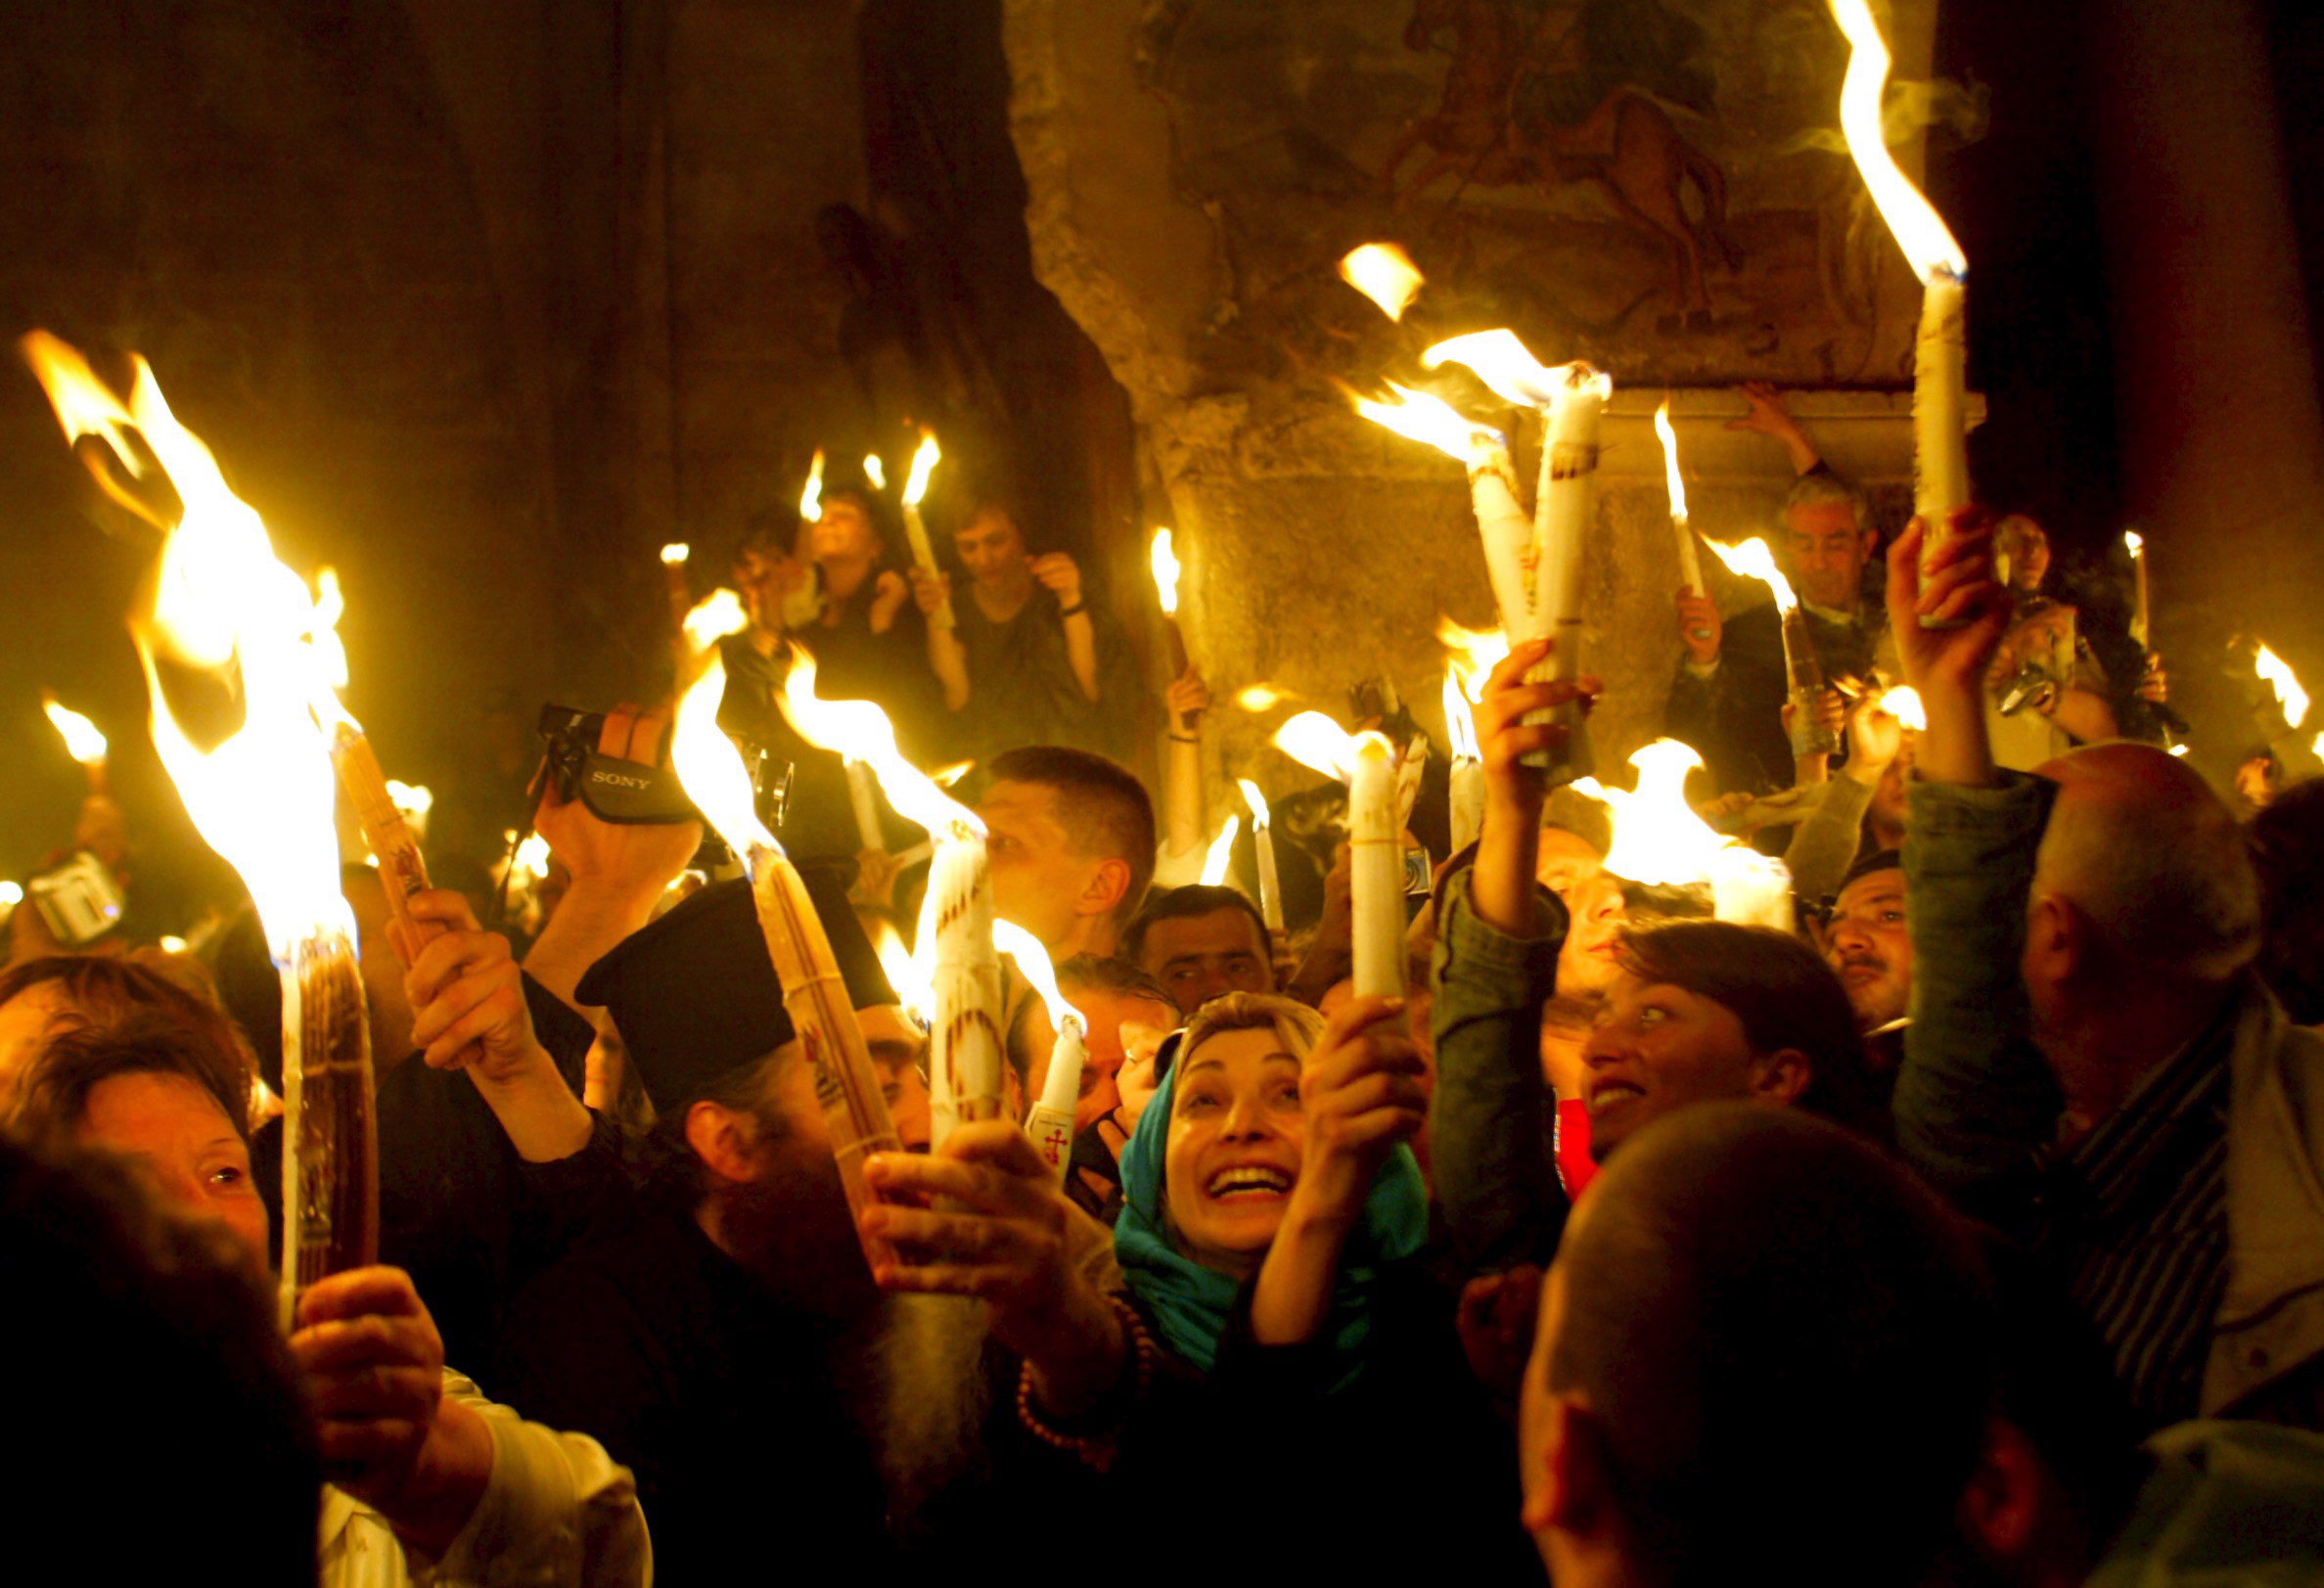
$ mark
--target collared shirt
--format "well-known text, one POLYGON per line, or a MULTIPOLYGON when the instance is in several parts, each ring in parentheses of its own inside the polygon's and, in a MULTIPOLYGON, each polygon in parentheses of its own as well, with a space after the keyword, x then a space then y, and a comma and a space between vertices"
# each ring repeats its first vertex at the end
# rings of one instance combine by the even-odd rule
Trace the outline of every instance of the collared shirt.
POLYGON ((2210 1336, 2227 1282, 2228 1236, 2225 1207, 2226 1116, 2229 1099, 2228 1053, 2234 1032, 2233 1004, 2206 1029, 2141 1082, 2124 1104, 2075 1146, 2056 1156, 2050 1174, 2061 1216, 2044 1232, 2077 1305, 2097 1326, 2135 1409, 2153 1427, 2196 1416, 2210 1336))

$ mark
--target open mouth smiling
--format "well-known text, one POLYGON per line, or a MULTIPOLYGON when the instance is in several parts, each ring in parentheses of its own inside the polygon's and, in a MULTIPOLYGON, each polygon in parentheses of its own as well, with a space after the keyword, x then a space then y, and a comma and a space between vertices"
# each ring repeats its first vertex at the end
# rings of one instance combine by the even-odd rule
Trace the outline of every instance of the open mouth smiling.
POLYGON ((1205 1184, 1206 1195, 1214 1201, 1235 1202, 1266 1200, 1288 1196, 1294 1185, 1294 1177, 1282 1169, 1268 1165, 1246 1164, 1224 1167, 1214 1172, 1205 1184))

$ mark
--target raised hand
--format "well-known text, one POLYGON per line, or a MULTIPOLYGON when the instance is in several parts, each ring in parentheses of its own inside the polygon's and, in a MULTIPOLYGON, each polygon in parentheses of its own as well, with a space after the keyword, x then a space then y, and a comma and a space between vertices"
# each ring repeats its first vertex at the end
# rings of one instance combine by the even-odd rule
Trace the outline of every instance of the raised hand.
POLYGON ((949 600, 951 595, 949 574, 943 572, 928 573, 915 566, 909 572, 912 596, 917 606, 924 615, 934 616, 949 600))
POLYGON ((1305 1121, 1301 1170, 1286 1219, 1302 1219, 1312 1225, 1346 1230, 1357 1221, 1375 1176, 1391 1148, 1418 1133, 1426 1120, 1425 1065, 1407 1029, 1402 999, 1356 998, 1334 1016, 1303 1065, 1300 1079, 1301 1111, 1305 1121))
POLYGON ((1786 437, 1798 428, 1785 406, 1776 386, 1767 381, 1743 382, 1737 389, 1747 402, 1747 413, 1727 422, 1725 430, 1760 433, 1779 438, 1786 437))
POLYGON ((408 903, 414 926, 442 928, 433 940, 419 941, 423 933, 390 920, 387 930, 398 954, 409 963, 404 984, 414 1015, 412 1038, 431 1066, 448 1069, 475 1063, 480 1080, 503 1081, 546 1056, 536 1042, 522 983, 522 972, 504 935, 480 930, 465 897, 453 889, 435 888, 413 895, 408 903))
POLYGON ((1557 723, 1527 725, 1526 716, 1580 701, 1585 710, 1592 708, 1604 686, 1592 676, 1565 682, 1527 683, 1525 674, 1550 657, 1555 643, 1547 638, 1518 642, 1489 674, 1482 701, 1476 704, 1473 714, 1486 784, 1488 810, 1496 803, 1512 811, 1528 811, 1536 817, 1547 796, 1546 773, 1524 764, 1524 756, 1563 745, 1570 731, 1557 723))
POLYGON ((1466 1284, 1459 1299, 1456 1325, 1469 1365, 1480 1383, 1502 1401, 1515 1401, 1532 1345, 1544 1273, 1540 1266, 1526 1263, 1507 1271, 1477 1276, 1466 1284))
POLYGON ((1700 665, 1707 666, 1719 659, 1723 623, 1715 603, 1707 593, 1698 593, 1689 586, 1680 589, 1676 598, 1679 632, 1689 659, 1700 665))
POLYGON ((1070 610, 1081 606, 1082 588, 1081 573, 1073 560, 1067 553, 1053 552, 1031 559, 1028 569, 1038 582, 1055 595, 1061 608, 1070 610))
MULTIPOLYGON (((548 787, 535 823, 554 855, 568 868, 575 890, 654 900, 685 868, 702 844, 700 823, 616 824, 596 817, 579 798, 563 799, 553 786, 548 787)), ((661 759, 671 718, 665 712, 625 703, 607 713, 598 748, 601 754, 651 766, 661 759)))
POLYGON ((2014 608, 2008 591, 1994 576, 1991 516, 1973 505, 1954 511, 1952 533, 1932 558, 1926 579, 1920 563, 1925 525, 1916 518, 1890 550, 1887 595, 1891 627, 1907 680, 1919 694, 1929 723, 1916 756, 1917 773, 1924 781, 1980 786, 1992 782, 1993 770, 1984 713, 1983 682, 2010 624, 2014 608), (1923 616, 1961 626, 1924 628, 1923 616))
POLYGON ((870 625, 875 633, 887 633, 892 625, 895 616, 903 605, 913 597, 911 587, 902 575, 892 570, 882 571, 877 579, 869 611, 870 625))
POLYGON ((1189 735, 1195 732, 1200 717, 1211 704, 1211 692, 1198 671, 1191 664, 1166 687, 1165 698, 1172 734, 1189 735))

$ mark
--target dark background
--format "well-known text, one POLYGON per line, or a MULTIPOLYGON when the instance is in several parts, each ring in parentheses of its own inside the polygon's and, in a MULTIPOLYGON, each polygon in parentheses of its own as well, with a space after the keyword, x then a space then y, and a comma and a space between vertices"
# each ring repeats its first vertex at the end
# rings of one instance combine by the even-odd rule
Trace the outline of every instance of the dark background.
MULTIPOLYGON (((43 326, 95 350, 140 349, 296 568, 335 563, 346 583, 354 707, 392 774, 454 791, 522 781, 530 715, 545 699, 598 707, 662 684, 665 629, 656 547, 687 539, 706 589, 746 528, 796 500, 809 451, 890 444, 900 404, 961 440, 940 490, 1015 486, 1038 542, 1076 552, 1100 584, 1142 545, 1128 407, 1088 341, 1034 280, 1007 117, 999 0, 7 0, 0 4, 0 331, 43 326), (815 220, 837 202, 869 219, 879 250, 868 287, 837 266, 815 220)), ((2324 686, 2317 510, 2324 467, 2308 324, 2324 306, 2323 16, 2311 5, 1951 1, 1941 9, 1937 70, 1989 86, 1992 123, 1979 143, 1932 151, 1932 190, 1973 259, 1972 380, 1991 404, 1973 455, 1982 496, 2043 517, 2072 556, 2101 559, 2126 522, 2150 531, 2159 608, 2192 715, 2221 693, 2223 633, 2255 624, 2324 686)), ((157 894, 185 891, 203 865, 146 747, 143 691, 120 620, 148 552, 97 504, 28 375, 0 374, 0 877, 21 877, 68 835, 82 782, 37 710, 46 685, 105 726, 157 894)))

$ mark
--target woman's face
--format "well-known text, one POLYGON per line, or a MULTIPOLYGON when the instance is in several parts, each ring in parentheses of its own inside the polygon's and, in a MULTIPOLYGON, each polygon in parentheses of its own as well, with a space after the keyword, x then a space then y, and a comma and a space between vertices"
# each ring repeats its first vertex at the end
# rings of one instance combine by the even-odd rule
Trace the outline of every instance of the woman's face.
POLYGON ((1624 967, 1614 975, 1582 1050, 1585 1103, 1590 1122, 1592 1156, 1601 1161, 1624 1140, 1657 1119, 1692 1103, 1757 1096, 1760 1066, 1750 1050, 1741 1021, 1722 1005, 1671 984, 1648 981, 1624 967))
POLYGON ((1165 1153, 1167 1210, 1184 1254, 1208 1267, 1239 1276, 1254 1271, 1278 1230, 1300 1168, 1304 1132, 1299 1090, 1300 1061, 1271 1028, 1221 1031, 1178 1059, 1173 1107, 1165 1153))
POLYGON ((1585 999, 1601 993, 1613 975, 1619 935, 1627 915, 1618 881, 1604 872, 1602 855, 1583 839, 1555 827, 1541 830, 1536 878, 1566 905, 1570 923, 1557 969, 1556 991, 1562 999, 1585 999))

